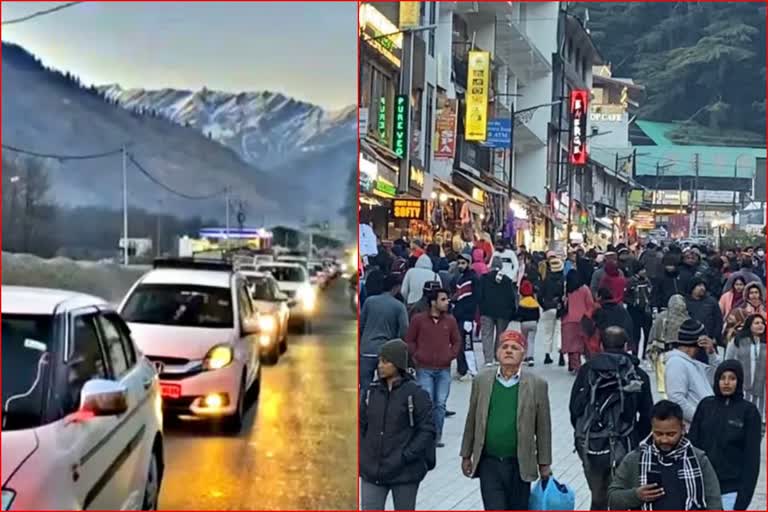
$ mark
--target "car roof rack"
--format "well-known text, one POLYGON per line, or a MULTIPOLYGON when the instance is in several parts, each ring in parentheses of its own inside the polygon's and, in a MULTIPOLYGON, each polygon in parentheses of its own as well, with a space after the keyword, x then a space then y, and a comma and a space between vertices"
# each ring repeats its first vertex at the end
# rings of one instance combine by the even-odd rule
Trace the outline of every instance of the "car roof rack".
POLYGON ((203 270, 233 272, 233 265, 231 261, 208 258, 196 258, 183 257, 179 258, 158 258, 153 261, 153 269, 178 269, 203 270))

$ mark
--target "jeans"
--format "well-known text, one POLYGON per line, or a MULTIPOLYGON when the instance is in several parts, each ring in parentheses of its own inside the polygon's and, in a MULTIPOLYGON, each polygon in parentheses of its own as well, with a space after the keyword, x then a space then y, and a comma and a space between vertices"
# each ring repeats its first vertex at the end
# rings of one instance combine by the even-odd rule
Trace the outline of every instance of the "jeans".
POLYGON ((630 349, 633 354, 642 360, 649 345, 649 337, 652 324, 652 318, 651 314, 647 313, 644 310, 628 304, 627 309, 632 320, 633 331, 630 335, 630 349), (643 347, 643 354, 639 354, 639 349, 641 337, 641 332, 644 340, 643 347))
POLYGON ((360 391, 360 396, 364 397, 370 384, 373 380, 378 366, 378 357, 362 355, 360 357, 359 379, 360 391))
POLYGON ((433 409, 434 421, 436 429, 436 438, 438 442, 441 441, 446 410, 446 405, 450 390, 451 378, 450 369, 417 369, 416 379, 419 386, 429 394, 433 405, 433 409))
POLYGON ((527 321, 521 323, 521 332, 527 340, 527 347, 526 358, 533 359, 535 354, 535 343, 537 328, 537 321, 527 321))
POLYGON ((736 501, 738 494, 737 492, 734 492, 721 495, 722 506, 722 510, 727 511, 733 511, 735 506, 736 501))
POLYGON ((549 355, 554 351, 559 351, 561 346, 561 320, 557 318, 557 309, 549 309, 541 313, 537 331, 537 344, 544 343, 545 351, 549 355))
POLYGON ((611 480, 611 468, 606 463, 605 467, 595 467, 590 464, 589 460, 583 455, 581 450, 577 450, 581 459, 586 480, 591 493, 591 510, 608 510, 608 490, 611 480))
POLYGON ((494 318, 486 316, 481 316, 481 332, 484 360, 485 364, 495 362, 495 355, 500 335, 504 330, 508 324, 507 320, 499 318, 494 318))
POLYGON ((478 468, 482 498, 485 510, 528 510, 530 497, 530 483, 523 481, 520 475, 519 463, 517 458, 508 458, 504 459, 483 455, 478 468))
POLYGON ((381 511, 385 510, 386 502, 389 493, 392 492, 394 505, 394 510, 414 510, 415 508, 419 483, 395 485, 377 485, 363 479, 361 489, 361 510, 368 510, 381 511))

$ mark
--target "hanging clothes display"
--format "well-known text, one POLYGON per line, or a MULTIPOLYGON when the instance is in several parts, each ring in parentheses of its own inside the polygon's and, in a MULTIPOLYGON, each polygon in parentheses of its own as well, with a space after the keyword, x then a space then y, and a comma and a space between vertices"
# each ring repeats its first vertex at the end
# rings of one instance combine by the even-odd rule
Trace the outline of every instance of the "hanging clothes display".
POLYGON ((468 200, 462 203, 460 214, 461 225, 471 224, 471 214, 468 200))
POLYGON ((512 244, 516 244, 516 238, 515 217, 514 212, 510 207, 508 214, 506 223, 504 229, 503 234, 503 238, 510 241, 512 244))

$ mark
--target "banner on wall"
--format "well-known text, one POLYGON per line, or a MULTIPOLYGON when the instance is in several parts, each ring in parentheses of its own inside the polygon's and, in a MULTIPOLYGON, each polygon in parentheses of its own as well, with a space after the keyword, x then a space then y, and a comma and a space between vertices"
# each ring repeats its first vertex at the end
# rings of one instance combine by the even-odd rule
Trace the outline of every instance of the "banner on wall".
POLYGON ((488 95, 490 75, 490 53, 483 51, 470 51, 469 56, 467 80, 465 125, 465 141, 485 141, 487 136, 488 95))
POLYGON ((456 143, 457 99, 450 99, 443 96, 438 98, 435 133, 434 156, 435 160, 453 160, 455 155, 456 143))

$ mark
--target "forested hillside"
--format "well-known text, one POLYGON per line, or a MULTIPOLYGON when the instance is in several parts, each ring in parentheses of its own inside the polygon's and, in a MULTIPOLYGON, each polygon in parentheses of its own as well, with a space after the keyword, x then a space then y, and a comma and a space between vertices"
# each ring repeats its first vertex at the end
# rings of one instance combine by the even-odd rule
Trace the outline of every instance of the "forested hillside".
POLYGON ((681 2, 673 3, 625 2, 572 3, 571 7, 586 23, 605 60, 612 62, 614 76, 631 77, 647 87, 647 98, 639 113, 641 118, 659 121, 693 121, 702 127, 688 127, 689 137, 706 139, 715 135, 743 142, 748 139, 764 140, 765 127, 766 33, 764 4, 740 2, 729 3, 681 2))

